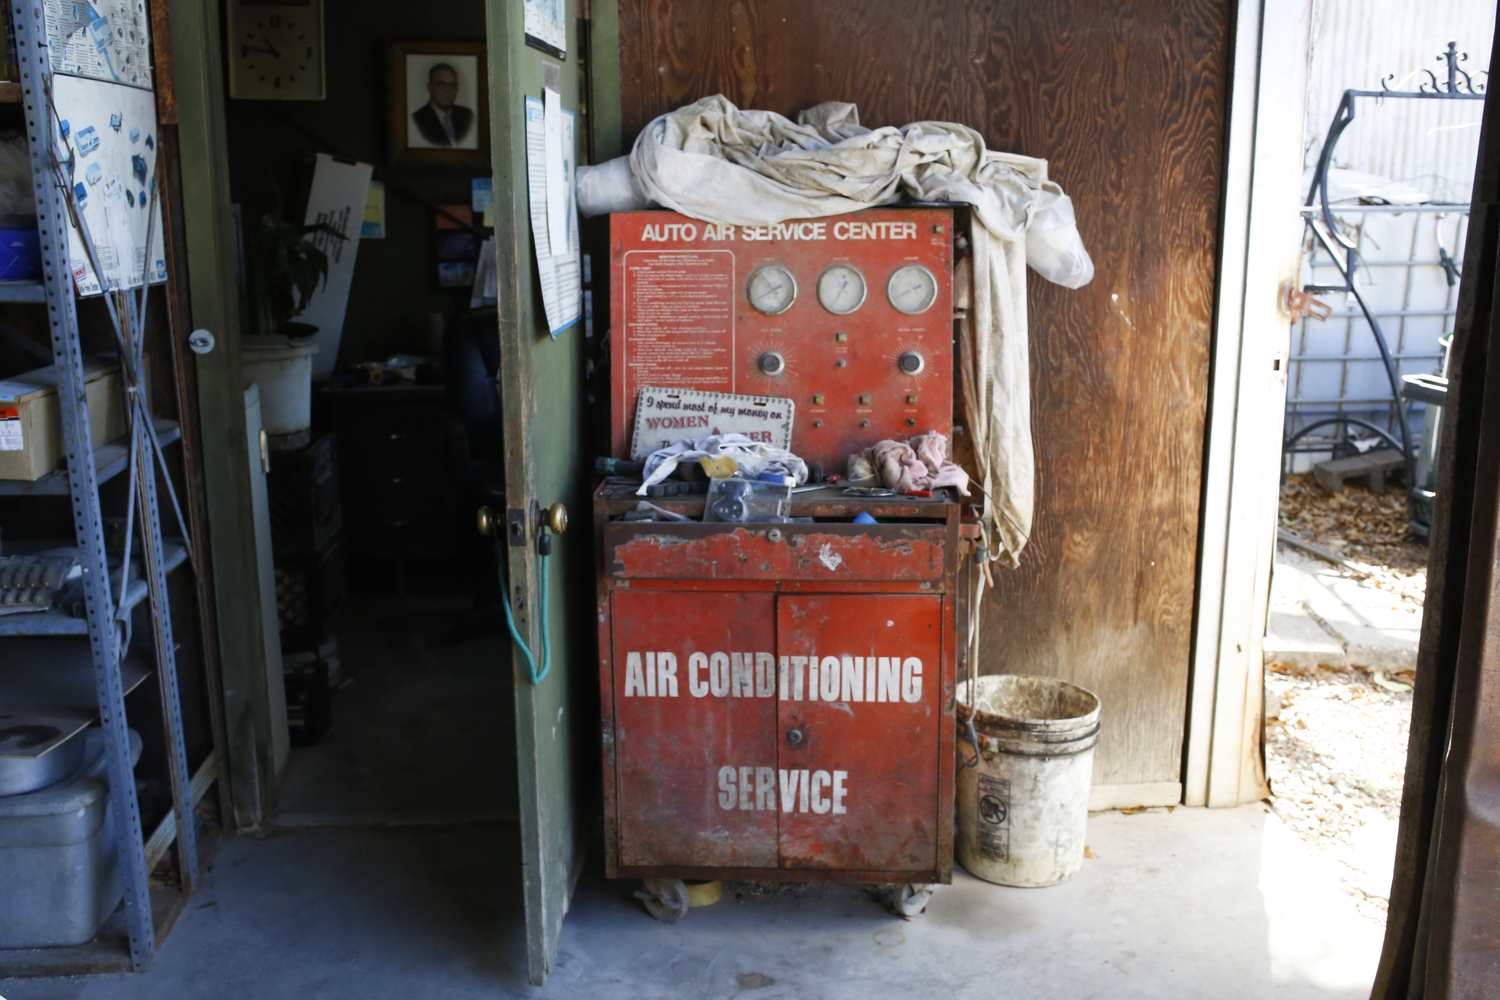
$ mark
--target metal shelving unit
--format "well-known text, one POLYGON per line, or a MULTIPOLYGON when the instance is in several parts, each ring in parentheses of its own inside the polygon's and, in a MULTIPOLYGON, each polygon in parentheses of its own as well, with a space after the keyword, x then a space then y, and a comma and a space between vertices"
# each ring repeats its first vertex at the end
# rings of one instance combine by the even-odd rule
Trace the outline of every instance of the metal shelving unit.
POLYGON ((17 280, 13 281, 0 281, 0 302, 14 302, 41 303, 46 301, 45 289, 42 282, 17 280))
MULTIPOLYGON (((68 498, 81 567, 85 618, 73 618, 56 611, 0 618, 0 644, 9 636, 87 636, 90 644, 94 706, 105 734, 110 794, 124 884, 124 910, 130 965, 143 971, 156 951, 149 871, 174 841, 183 896, 191 895, 198 877, 198 849, 192 810, 200 785, 213 779, 213 758, 190 780, 185 749, 166 574, 194 557, 184 528, 182 540, 164 541, 158 489, 172 490, 162 449, 181 436, 177 424, 150 417, 143 383, 145 314, 149 287, 104 292, 118 341, 130 432, 125 439, 92 449, 73 275, 69 257, 69 220, 77 218, 97 274, 99 258, 64 173, 71 161, 58 162, 59 122, 52 105, 53 73, 47 45, 46 6, 11 2, 21 80, 17 88, 26 123, 43 259, 42 281, 0 283, 0 302, 45 302, 54 362, 63 374, 58 393, 67 466, 34 483, 0 482, 0 494, 68 498), (164 723, 173 807, 147 843, 137 798, 124 696, 143 678, 124 661, 140 656, 127 647, 121 622, 142 604, 148 610, 151 646, 164 723), (118 576, 112 580, 106 553, 99 485, 122 472, 128 474, 126 550, 118 576), (142 577, 132 579, 131 544, 143 567, 142 577)), ((150 212, 158 211, 159 194, 153 190, 150 212)))
MULTIPOLYGON (((0 496, 11 495, 29 496, 52 495, 69 495, 69 475, 65 469, 60 469, 34 481, 0 480, 0 496)), ((103 483, 126 469, 130 455, 129 438, 105 444, 94 450, 93 457, 97 483, 103 483)), ((154 429, 158 443, 164 446, 175 442, 181 438, 181 429, 175 422, 158 418, 153 420, 154 429)))

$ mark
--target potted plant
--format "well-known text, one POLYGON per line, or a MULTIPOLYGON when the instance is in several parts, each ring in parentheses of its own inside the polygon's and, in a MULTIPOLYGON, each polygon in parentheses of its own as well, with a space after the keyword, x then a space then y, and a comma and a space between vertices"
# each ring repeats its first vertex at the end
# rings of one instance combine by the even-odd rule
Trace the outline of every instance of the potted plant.
POLYGON ((310 237, 322 234, 344 242, 348 238, 329 223, 299 224, 289 222, 276 213, 262 215, 260 226, 252 240, 252 263, 254 279, 254 300, 258 332, 262 334, 305 337, 316 333, 316 328, 304 323, 293 323, 293 318, 305 310, 318 285, 327 280, 328 256, 310 237))
POLYGON ((255 318, 258 334, 242 338, 242 370, 245 380, 259 385, 263 428, 284 447, 298 447, 310 438, 312 356, 318 349, 312 342, 318 331, 315 326, 294 321, 306 308, 314 292, 327 276, 328 256, 311 238, 323 234, 341 241, 347 238, 328 223, 300 224, 288 222, 277 213, 265 214, 251 241, 255 318))

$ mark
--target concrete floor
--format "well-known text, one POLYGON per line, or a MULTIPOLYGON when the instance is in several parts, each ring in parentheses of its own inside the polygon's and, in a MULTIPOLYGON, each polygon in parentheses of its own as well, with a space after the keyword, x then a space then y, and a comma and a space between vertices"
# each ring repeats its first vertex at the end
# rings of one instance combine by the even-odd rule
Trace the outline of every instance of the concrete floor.
POLYGON ((586 875, 565 924, 556 969, 544 991, 527 986, 516 833, 506 826, 397 831, 298 832, 230 841, 148 973, 89 979, 0 980, 0 994, 12 1000, 104 1000, 289 997, 331 1000, 408 997, 436 1000, 542 995, 558 998, 765 998, 971 997, 1042 998, 1210 998, 1367 998, 1380 944, 1379 926, 1359 916, 1331 878, 1260 804, 1235 809, 1099 815, 1090 822, 1091 859, 1073 882, 1043 890, 1004 889, 958 874, 916 921, 889 916, 857 886, 729 886, 724 900, 668 927, 647 918, 625 885, 586 875))
POLYGON ((513 688, 509 680, 509 651, 497 613, 488 632, 458 643, 446 639, 464 620, 469 601, 462 597, 364 598, 353 603, 339 624, 339 648, 347 683, 333 694, 333 729, 316 747, 294 749, 278 791, 278 822, 296 825, 329 821, 372 821, 382 817, 440 819, 504 813, 514 817, 517 792, 513 688))
POLYGON ((909 922, 884 912, 862 886, 728 885, 724 900, 669 926, 652 921, 630 895, 636 885, 603 880, 596 849, 565 923, 556 966, 544 990, 527 986, 518 832, 512 821, 471 822, 514 811, 513 757, 505 644, 496 636, 438 648, 436 623, 409 602, 358 606, 344 629, 343 657, 355 684, 336 695, 334 732, 323 745, 297 753, 282 792, 289 826, 228 841, 147 973, 78 979, 0 980, 0 996, 12 1000, 240 999, 364 1000, 536 996, 559 998, 781 998, 1137 998, 1237 1000, 1367 997, 1379 950, 1381 928, 1358 914, 1333 877, 1265 807, 1099 814, 1090 821, 1091 858, 1077 878, 1059 887, 1025 890, 993 886, 958 872, 921 917, 909 922), (391 818, 440 819, 470 820, 445 826, 389 826, 391 818))

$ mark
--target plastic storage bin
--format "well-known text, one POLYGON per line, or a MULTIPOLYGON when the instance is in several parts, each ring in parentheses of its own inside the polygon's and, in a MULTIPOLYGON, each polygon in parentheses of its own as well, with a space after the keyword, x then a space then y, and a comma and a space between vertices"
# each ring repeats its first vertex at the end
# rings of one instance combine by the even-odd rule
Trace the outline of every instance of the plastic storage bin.
POLYGON ((0 215, 0 281, 39 281, 42 276, 40 237, 35 215, 0 215))
MULTIPOLYGON (((123 880, 116 847, 116 819, 109 805, 107 770, 103 731, 95 727, 74 738, 85 740, 85 766, 72 777, 47 788, 24 794, 0 797, 0 901, 0 949, 76 945, 90 940, 123 897, 123 880)), ((132 732, 132 759, 139 757, 140 739, 132 732)))

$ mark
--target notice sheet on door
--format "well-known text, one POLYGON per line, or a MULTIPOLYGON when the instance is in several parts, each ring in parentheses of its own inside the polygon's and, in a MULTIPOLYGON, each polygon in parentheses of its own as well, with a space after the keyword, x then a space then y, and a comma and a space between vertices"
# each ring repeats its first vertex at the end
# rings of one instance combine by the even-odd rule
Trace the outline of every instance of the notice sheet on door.
POLYGON ((529 205, 532 231, 548 328, 552 338, 579 321, 582 311, 580 242, 574 191, 575 160, 574 115, 560 108, 554 98, 550 106, 528 95, 525 100, 529 205), (551 219, 556 219, 560 206, 566 240, 554 245, 549 217, 549 191, 552 199, 551 219), (555 117, 550 137, 547 120, 549 110, 555 117))

